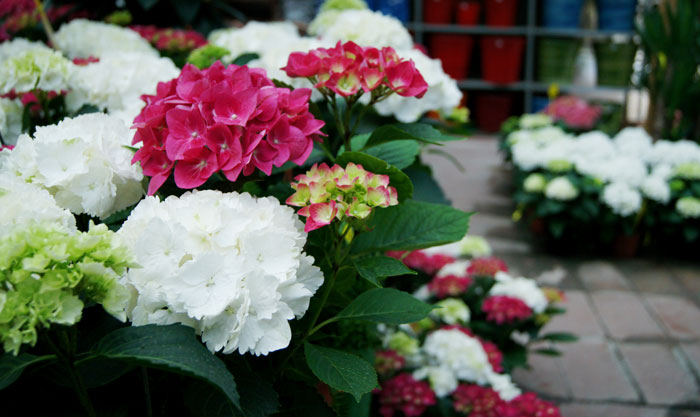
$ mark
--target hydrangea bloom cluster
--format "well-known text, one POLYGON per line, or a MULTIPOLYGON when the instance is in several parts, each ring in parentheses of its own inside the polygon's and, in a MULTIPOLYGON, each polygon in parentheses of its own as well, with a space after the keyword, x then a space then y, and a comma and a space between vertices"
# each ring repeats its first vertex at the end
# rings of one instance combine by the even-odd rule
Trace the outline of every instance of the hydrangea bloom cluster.
POLYGON ((66 105, 70 111, 76 111, 86 104, 90 104, 115 116, 119 117, 127 126, 131 126, 144 105, 141 96, 145 94, 155 94, 159 82, 168 81, 178 76, 180 71, 169 58, 163 58, 149 54, 125 52, 104 54, 101 58, 75 67, 71 77, 71 89, 66 97, 66 105))
POLYGON ((435 393, 431 389, 428 383, 415 380, 413 376, 409 373, 402 373, 382 383, 382 390, 379 395, 380 413, 383 417, 393 417, 397 410, 401 412, 407 417, 416 417, 422 415, 428 407, 436 403, 435 393))
POLYGON ((23 105, 19 99, 0 98, 0 134, 5 145, 15 145, 19 136, 22 132, 23 105))
POLYGON ((307 52, 295 52, 290 55, 285 71, 289 77, 307 77, 322 93, 330 92, 347 97, 363 92, 372 93, 372 101, 375 102, 394 92, 401 96, 421 98, 429 87, 412 61, 401 59, 393 48, 387 47, 380 49, 372 47, 361 47, 351 41, 343 43, 339 41, 334 48, 320 48, 307 52))
POLYGON ((409 252, 403 251, 388 251, 386 255, 403 261, 405 265, 412 269, 419 270, 429 275, 433 275, 446 265, 455 261, 455 257, 443 254, 442 253, 430 254, 425 250, 418 250, 409 252))
POLYGON ((313 140, 318 138, 323 122, 315 119, 308 109, 311 90, 278 88, 268 79, 263 70, 232 65, 225 67, 219 62, 202 71, 190 64, 186 65, 179 77, 168 82, 159 84, 156 95, 144 97, 147 105, 135 120, 136 132, 134 144, 143 142, 143 146, 134 156, 133 162, 140 162, 145 174, 151 178, 148 193, 153 195, 173 172, 176 185, 181 188, 190 189, 202 185, 210 176, 219 171, 230 181, 235 181, 241 173, 247 177, 258 169, 269 175, 273 166, 281 166, 288 161, 300 164, 306 160, 313 147, 313 140))
POLYGON ((547 185, 544 192, 547 197, 554 200, 563 201, 569 201, 574 199, 579 196, 579 191, 566 176, 560 176, 551 180, 547 185))
MULTIPOLYGON (((13 0, 0 3, 0 18, 2 22, 0 25, 0 42, 6 41, 18 33, 27 30, 31 30, 40 24, 40 15, 33 0, 13 0)), ((78 17, 85 16, 88 11, 76 11, 74 5, 70 4, 65 4, 60 6, 50 6, 45 9, 48 20, 52 23, 59 21, 66 21, 78 17)))
POLYGON ((38 50, 51 51, 51 49, 42 42, 35 41, 31 41, 27 39, 18 37, 10 41, 0 43, 0 63, 12 57, 34 50, 38 50))
POLYGON ((556 121, 561 121, 573 129, 592 129, 595 125, 602 114, 602 110, 600 106, 592 105, 588 104, 585 100, 575 96, 562 96, 549 103, 547 107, 541 112, 550 116, 556 121))
POLYGON ((471 260, 467 269, 467 273, 473 276, 483 276, 494 277, 499 272, 507 272, 508 268, 504 261, 499 258, 493 257, 484 257, 471 260))
POLYGON ((130 264, 130 257, 124 245, 105 225, 92 226, 88 233, 73 233, 57 224, 47 223, 35 223, 24 227, 16 227, 12 232, 0 235, 0 253, 4 253, 0 261, 0 301, 0 340, 5 351, 16 355, 23 344, 35 345, 37 338, 37 331, 55 324, 71 325, 80 320, 84 302, 95 302, 101 304, 107 312, 124 321, 125 309, 129 301, 129 291, 116 280, 130 264))
POLYGON ((447 298, 434 303, 438 308, 431 312, 431 316, 449 325, 462 324, 466 324, 470 318, 470 311, 465 302, 457 298, 447 298))
POLYGON ((561 411, 554 405, 537 397, 534 393, 528 392, 520 395, 509 402, 509 406, 516 410, 519 413, 517 417, 561 417, 561 411))
POLYGON ((310 25, 309 29, 312 34, 329 40, 333 42, 342 41, 351 41, 364 46, 384 47, 386 46, 401 50, 407 50, 413 48, 413 38, 403 24, 396 18, 366 8, 362 9, 353 7, 341 11, 335 10, 326 10, 321 12, 310 25))
POLYGON ((455 391, 453 395, 453 406, 455 411, 460 414, 472 417, 517 417, 517 415, 509 411, 506 403, 494 389, 474 384, 460 384, 455 391))
POLYGON ((383 350, 375 352, 375 370, 381 375, 391 374, 393 372, 401 370, 405 365, 406 361, 404 357, 394 350, 389 349, 383 350))
POLYGON ((498 373, 503 372, 503 354, 494 343, 477 336, 468 328, 461 325, 452 324, 454 325, 447 324, 439 328, 443 330, 457 330, 472 338, 476 338, 481 344, 487 356, 488 360, 494 371, 498 373))
POLYGON ((700 199, 693 197, 683 197, 678 200, 676 204, 676 210, 685 218, 700 218, 700 199))
POLYGON ((137 33, 130 29, 110 24, 83 19, 76 19, 62 25, 55 34, 56 47, 70 58, 82 58, 95 57, 100 58, 104 55, 118 53, 140 53, 158 56, 158 52, 144 39, 137 33))
POLYGON ((523 277, 513 277, 505 272, 498 272, 495 276, 496 282, 491 288, 489 292, 489 296, 506 296, 516 298, 522 301, 533 311, 538 314, 544 312, 548 305, 547 297, 534 280, 523 277))
MULTIPOLYGON (((5 235, 12 229, 21 225, 28 225, 36 222, 50 224, 69 232, 76 232, 75 218, 69 211, 58 207, 53 197, 45 190, 35 185, 27 183, 16 177, 8 175, 0 175, 0 214, 0 235, 5 235)), ((0 164, 4 153, 0 152, 0 164)))
POLYGON ((93 113, 65 119, 56 125, 37 127, 33 140, 27 134, 20 136, 15 149, 2 151, 0 159, 0 174, 15 176, 48 190, 55 198, 58 205, 76 214, 83 213, 102 218, 106 217, 137 202, 143 195, 141 170, 129 163, 133 153, 124 147, 129 144, 130 132, 120 119, 105 114, 93 113))
POLYGON ((71 63, 58 52, 47 49, 29 49, 28 51, 12 56, 0 63, 0 94, 7 94, 11 92, 19 93, 31 91, 37 89, 45 91, 59 91, 69 89, 68 81, 72 67, 71 63))
POLYGON ((531 317, 533 313, 531 308, 525 302, 518 298, 507 296, 498 295, 487 297, 482 304, 482 310, 486 315, 486 320, 500 324, 509 324, 518 321, 522 321, 531 317))
MULTIPOLYGON (((408 256, 419 256, 414 254, 420 252, 423 256, 428 257, 437 255, 446 256, 450 256, 454 258, 463 257, 477 258, 489 256, 492 251, 490 246, 486 240, 482 237, 467 234, 461 240, 449 244, 432 247, 413 252, 408 256)), ((433 273, 438 271, 436 269, 433 273)))
POLYGON ((307 217, 305 231, 309 232, 329 224, 335 219, 342 220, 347 217, 351 218, 364 219, 368 217, 374 208, 394 206, 398 204, 396 188, 389 186, 389 176, 376 174, 367 171, 360 165, 349 163, 343 168, 336 164, 332 168, 323 163, 313 165, 311 169, 304 174, 298 175, 291 184, 295 192, 287 199, 286 203, 293 206, 302 207, 299 211, 299 215, 307 217))
POLYGON ((134 325, 180 323, 193 327, 211 351, 250 353, 261 355, 287 347, 291 339, 289 320, 302 317, 308 307, 310 299, 323 282, 322 272, 313 265, 313 258, 302 252, 306 237, 301 222, 290 207, 283 206, 274 198, 255 199, 248 194, 228 193, 209 190, 184 194, 181 198, 171 196, 161 202, 155 197, 148 197, 140 202, 118 232, 130 246, 142 268, 130 269, 123 281, 136 289, 138 296, 129 316, 134 325))
POLYGON ((438 298, 443 298, 451 296, 457 296, 463 294, 469 287, 473 281, 472 277, 466 273, 466 267, 463 273, 451 273, 443 268, 427 285, 428 290, 438 298))
POLYGON ((158 50, 173 53, 188 52, 206 44, 207 40, 198 32, 191 30, 187 30, 167 28, 159 28, 153 25, 135 25, 130 28, 139 34, 158 50))

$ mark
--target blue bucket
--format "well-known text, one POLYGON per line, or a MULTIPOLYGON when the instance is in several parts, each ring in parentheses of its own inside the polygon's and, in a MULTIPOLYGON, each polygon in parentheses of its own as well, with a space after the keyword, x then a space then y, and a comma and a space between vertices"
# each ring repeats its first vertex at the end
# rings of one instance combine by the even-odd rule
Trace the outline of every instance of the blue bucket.
POLYGON ((405 23, 409 21, 410 15, 410 8, 411 2, 408 0, 375 0, 371 2, 372 4, 372 9, 380 11, 386 15, 390 15, 405 23))
POLYGON ((579 27, 580 15, 583 4, 583 0, 545 0, 543 3, 543 23, 545 27, 554 28, 569 28, 574 29, 579 27))
POLYGON ((634 19, 636 11, 637 0, 598 0, 597 4, 599 20, 599 29, 604 30, 629 31, 633 30, 634 26, 634 19))
POLYGON ((532 113, 536 113, 546 108, 549 103, 549 98, 541 96, 533 96, 532 98, 531 107, 531 111, 532 113))

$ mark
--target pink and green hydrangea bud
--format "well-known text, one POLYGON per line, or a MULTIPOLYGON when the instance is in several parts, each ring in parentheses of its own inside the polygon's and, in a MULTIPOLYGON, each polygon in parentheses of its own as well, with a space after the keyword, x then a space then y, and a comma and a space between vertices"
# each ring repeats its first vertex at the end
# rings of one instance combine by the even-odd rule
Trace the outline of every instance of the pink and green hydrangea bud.
POLYGON ((346 215, 349 217, 353 217, 363 219, 368 217, 371 213, 372 208, 366 204, 359 202, 357 198, 355 198, 352 204, 349 205, 346 211, 346 215))
POLYGON ((309 193, 309 201, 313 204, 327 202, 330 196, 328 188, 327 183, 319 182, 311 182, 308 187, 309 193))
POLYGON ((387 187, 389 186, 389 176, 376 174, 368 173, 367 180, 366 184, 368 188, 387 187))
POLYGON ((311 193, 308 185, 303 183, 299 183, 294 186, 296 192, 286 199, 286 204, 293 206, 300 207, 306 206, 309 202, 311 198, 311 193))
POLYGON ((378 187, 376 188, 369 188, 367 192, 367 201, 370 206, 375 207, 388 207, 390 200, 390 193, 386 188, 382 187, 378 187))
POLYGON ((308 205, 308 217, 304 231, 308 232, 330 224, 336 217, 338 209, 334 200, 326 203, 319 203, 308 205))

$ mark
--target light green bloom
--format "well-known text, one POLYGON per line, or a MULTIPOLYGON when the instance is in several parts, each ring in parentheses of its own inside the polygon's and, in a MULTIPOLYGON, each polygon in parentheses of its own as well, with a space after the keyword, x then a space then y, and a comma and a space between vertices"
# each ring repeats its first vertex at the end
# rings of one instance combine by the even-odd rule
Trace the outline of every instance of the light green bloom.
POLYGON ((545 194, 548 198, 560 201, 567 201, 575 199, 579 194, 578 190, 571 182, 568 178, 564 176, 556 177, 548 183, 545 189, 545 194))
POLYGON ((525 129, 534 129, 543 127, 551 125, 553 122, 552 118, 548 114, 536 113, 534 114, 526 114, 521 117, 519 123, 520 128, 525 129))
POLYGON ((676 204, 676 209, 683 217, 688 218, 700 218, 700 199, 693 197, 683 197, 678 200, 676 204))
POLYGON ((457 324, 466 324, 470 319, 470 311, 467 305, 462 300, 455 298, 447 298, 436 303, 439 308, 432 311, 431 315, 450 325, 457 324))
POLYGON ((392 334, 388 337, 387 348, 395 351, 401 355, 406 356, 414 355, 418 352, 419 348, 419 343, 417 339, 413 337, 402 331, 399 331, 392 334))
POLYGON ((192 64, 201 69, 208 68, 215 62, 222 59, 229 54, 229 50, 225 48, 211 44, 207 44, 192 51, 187 58, 187 62, 192 64))
POLYGON ((323 12, 331 10, 336 10, 359 9, 368 9, 367 3, 363 0, 327 0, 319 7, 319 12, 323 12))
POLYGON ((550 171, 557 173, 567 172, 572 169, 573 165, 570 161, 561 159, 559 160, 553 160, 548 162, 547 167, 550 171))
POLYGON ((474 258, 483 257, 491 255, 492 251, 491 247, 485 238, 478 236, 466 235, 460 242, 460 255, 464 256, 468 256, 474 258))
POLYGON ((11 57, 0 64, 0 94, 5 94, 13 90, 18 93, 30 91, 36 89, 47 91, 53 91, 68 90, 69 73, 72 65, 61 53, 52 50, 34 49, 11 57))
POLYGON ((700 163, 696 162, 690 162, 679 164, 675 169, 675 175, 683 179, 690 180, 700 180, 700 163))
POLYGON ((80 320, 85 301, 100 303, 111 314, 123 320, 125 316, 124 311, 130 300, 130 292, 116 280, 131 265, 130 256, 121 239, 104 225, 91 225, 88 233, 74 233, 57 224, 49 223, 39 223, 28 226, 19 226, 0 238, 0 296, 0 340, 5 351, 16 355, 23 344, 35 345, 39 330, 49 328, 53 324, 72 325, 80 320))
POLYGON ((525 192, 535 193, 539 193, 543 192, 547 185, 547 181, 544 175, 537 173, 533 173, 528 176, 524 181, 523 185, 525 192))

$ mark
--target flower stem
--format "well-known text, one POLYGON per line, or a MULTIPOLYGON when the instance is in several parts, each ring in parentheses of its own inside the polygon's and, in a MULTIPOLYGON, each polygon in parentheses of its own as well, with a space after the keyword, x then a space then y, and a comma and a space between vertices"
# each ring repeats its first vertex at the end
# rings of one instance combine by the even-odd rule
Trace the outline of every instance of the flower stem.
POLYGON ((57 48, 57 44, 55 39, 54 32, 47 15, 44 8, 42 0, 34 0, 35 5, 40 17, 42 24, 44 30, 50 43, 53 48, 57 48))

